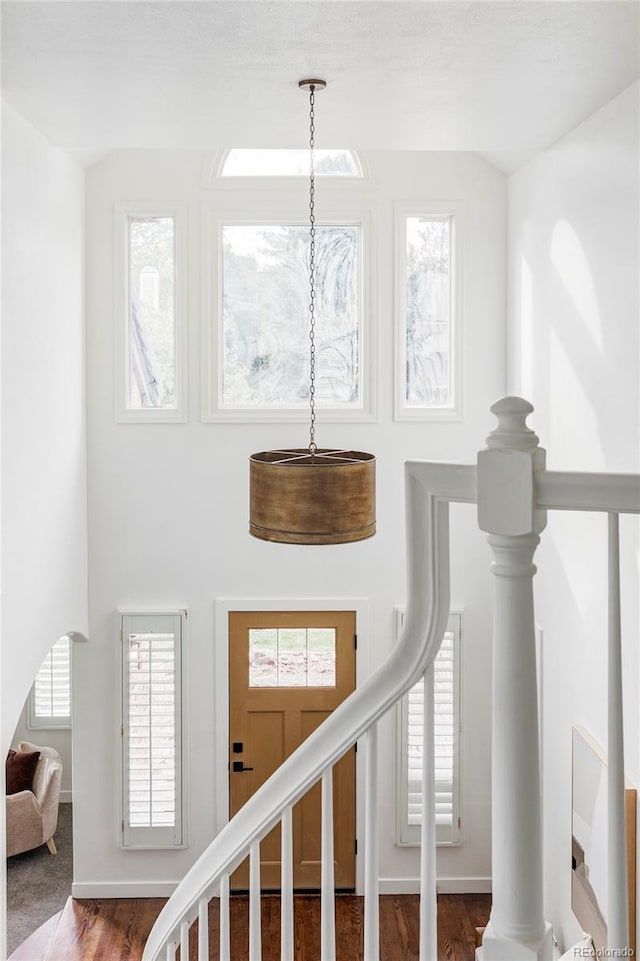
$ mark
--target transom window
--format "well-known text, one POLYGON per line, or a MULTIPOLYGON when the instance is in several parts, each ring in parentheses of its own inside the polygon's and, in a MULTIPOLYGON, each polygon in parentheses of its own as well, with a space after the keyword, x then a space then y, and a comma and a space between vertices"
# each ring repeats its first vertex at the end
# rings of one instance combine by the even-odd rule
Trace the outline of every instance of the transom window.
MULTIPOLYGON (((305 149, 241 149, 237 148, 229 151, 223 159, 220 176, 225 177, 266 177, 309 176, 309 151, 305 149)), ((315 171, 318 176, 343 177, 362 177, 362 170, 355 154, 348 149, 316 149, 315 154, 315 171)))
POLYGON ((249 687, 334 687, 336 683, 336 628, 250 628, 249 633, 249 687))

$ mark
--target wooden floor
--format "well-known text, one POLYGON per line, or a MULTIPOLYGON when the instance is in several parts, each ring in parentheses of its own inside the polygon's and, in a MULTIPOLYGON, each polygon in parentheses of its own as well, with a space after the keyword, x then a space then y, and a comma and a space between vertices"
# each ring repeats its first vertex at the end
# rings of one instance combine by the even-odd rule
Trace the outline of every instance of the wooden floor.
MULTIPOLYGON (((146 938, 164 902, 160 899, 70 900, 64 912, 45 961, 139 961, 146 938)), ((474 961, 475 928, 487 924, 490 907, 490 895, 440 895, 438 901, 439 961, 474 961)), ((380 897, 381 961, 418 961, 418 899, 416 895, 386 895, 380 897)), ((337 897, 336 928, 337 961, 358 961, 362 958, 363 898, 347 895, 337 897)), ((295 898, 295 957, 290 961, 318 961, 320 900, 317 896, 302 895, 295 898)), ((262 900, 262 927, 263 961, 279 961, 279 898, 265 895, 262 900)), ((233 897, 231 903, 232 961, 248 961, 248 897, 233 897)), ((218 960, 218 901, 213 899, 210 910, 210 961, 218 960)), ((191 960, 197 959, 197 922, 191 928, 191 960)))

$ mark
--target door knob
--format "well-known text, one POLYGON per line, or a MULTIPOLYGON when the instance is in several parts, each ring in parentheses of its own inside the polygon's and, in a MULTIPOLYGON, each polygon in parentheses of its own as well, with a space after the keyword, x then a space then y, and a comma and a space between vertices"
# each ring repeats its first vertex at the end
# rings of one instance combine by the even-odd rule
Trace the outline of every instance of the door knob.
POLYGON ((239 772, 253 771, 253 768, 245 766, 243 761, 232 761, 232 770, 234 773, 239 772))

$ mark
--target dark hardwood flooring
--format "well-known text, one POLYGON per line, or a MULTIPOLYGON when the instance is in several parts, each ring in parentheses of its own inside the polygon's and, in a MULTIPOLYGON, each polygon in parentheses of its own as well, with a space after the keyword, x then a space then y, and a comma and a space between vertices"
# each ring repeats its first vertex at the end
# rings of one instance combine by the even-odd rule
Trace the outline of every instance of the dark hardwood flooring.
MULTIPOLYGON (((62 916, 45 961, 140 961, 146 938, 164 902, 159 899, 70 900, 62 916)), ((439 961, 473 961, 475 948, 475 928, 487 924, 490 907, 490 895, 440 895, 438 901, 439 961)), ((380 901, 381 961, 418 961, 418 895, 382 895, 380 901)), ((336 898, 336 933, 337 961, 362 961, 363 899, 345 894, 336 898)), ((290 961, 319 961, 320 898, 312 895, 300 895, 295 897, 295 957, 290 961)), ((279 949, 280 931, 278 896, 264 896, 262 900, 262 961, 280 961, 279 949)), ((231 907, 232 961, 248 961, 248 897, 232 897, 231 907)), ((210 909, 210 959, 218 961, 219 902, 213 899, 210 909)), ((197 922, 191 928, 191 961, 197 958, 197 922)))

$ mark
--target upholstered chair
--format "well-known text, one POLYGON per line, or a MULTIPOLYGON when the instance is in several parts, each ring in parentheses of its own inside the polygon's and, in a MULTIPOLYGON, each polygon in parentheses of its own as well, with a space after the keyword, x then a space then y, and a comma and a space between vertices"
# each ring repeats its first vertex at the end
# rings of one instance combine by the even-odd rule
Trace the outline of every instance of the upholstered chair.
POLYGON ((28 742, 20 742, 16 751, 25 753, 39 751, 40 755, 33 779, 32 790, 25 790, 6 796, 6 840, 8 857, 37 847, 46 843, 51 854, 57 853, 53 837, 56 832, 62 772, 62 764, 60 756, 54 748, 38 746, 28 742))

